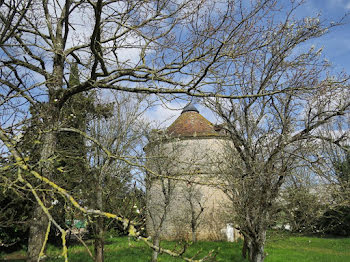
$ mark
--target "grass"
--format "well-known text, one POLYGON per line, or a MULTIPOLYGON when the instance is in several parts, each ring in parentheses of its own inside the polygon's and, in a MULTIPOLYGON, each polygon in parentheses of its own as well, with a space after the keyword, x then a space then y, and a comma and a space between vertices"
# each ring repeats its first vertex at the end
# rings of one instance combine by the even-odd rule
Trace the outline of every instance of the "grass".
POLYGON ((323 238, 296 236, 291 236, 283 239, 269 239, 266 249, 268 255, 266 261, 267 262, 293 261, 312 262, 343 262, 350 261, 350 238, 323 238))
MULTIPOLYGON (((350 261, 350 238, 322 238, 280 234, 270 234, 267 241, 266 250, 267 256, 265 260, 267 262, 338 262, 346 262, 350 261)), ((150 261, 151 251, 145 244, 139 241, 130 240, 126 237, 108 239, 105 248, 105 262, 141 262, 150 261)), ((188 258, 196 255, 196 258, 201 258, 213 250, 217 251, 216 261, 226 261, 241 262, 246 261, 241 258, 241 247, 242 243, 214 242, 199 242, 189 246, 185 254, 188 258)), ((76 245, 69 248, 69 261, 74 262, 79 262, 92 261, 86 251, 82 246, 76 245)), ((64 260, 59 256, 61 251, 58 247, 49 246, 47 250, 48 259, 45 261, 54 262, 60 262, 64 260)), ((0 256, 0 261, 25 261, 23 251, 0 256)), ((181 243, 163 241, 162 246, 169 249, 181 249, 181 243)), ((181 259, 169 257, 168 255, 159 255, 159 262, 171 262, 182 261, 181 259)))

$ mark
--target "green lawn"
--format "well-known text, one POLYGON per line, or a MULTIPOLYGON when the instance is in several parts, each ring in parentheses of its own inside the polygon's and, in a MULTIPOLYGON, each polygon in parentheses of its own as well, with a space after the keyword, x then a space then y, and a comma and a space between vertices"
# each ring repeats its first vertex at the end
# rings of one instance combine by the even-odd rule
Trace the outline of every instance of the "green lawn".
MULTIPOLYGON (((303 262, 350 262, 350 238, 322 238, 299 236, 291 236, 278 234, 268 237, 266 248, 267 257, 265 262, 286 262, 290 261, 303 262)), ((126 237, 108 239, 108 243, 105 248, 106 252, 106 262, 141 262, 150 261, 151 251, 143 242, 130 240, 126 237)), ((216 261, 243 261, 240 255, 241 249, 241 243, 213 242, 198 242, 188 248, 185 254, 188 256, 193 256, 197 254, 196 258, 200 258, 212 250, 216 250, 217 254, 216 261)), ((82 246, 73 246, 69 248, 69 261, 76 262, 92 261, 82 246)), ((60 256, 60 250, 55 247, 49 246, 47 252, 49 258, 45 261, 56 262, 64 261, 60 256)), ((0 256, 0 260, 18 261, 23 261, 24 252, 16 252, 16 253, 0 256)), ((181 248, 180 244, 173 242, 163 242, 163 246, 170 249, 181 248)), ((183 260, 173 258, 166 255, 161 255, 159 261, 181 261, 183 260)))
POLYGON ((310 262, 341 262, 350 261, 350 238, 339 238, 337 239, 331 238, 301 237, 290 237, 279 239, 270 239, 266 247, 266 251, 268 255, 266 261, 269 262, 295 261, 310 262))

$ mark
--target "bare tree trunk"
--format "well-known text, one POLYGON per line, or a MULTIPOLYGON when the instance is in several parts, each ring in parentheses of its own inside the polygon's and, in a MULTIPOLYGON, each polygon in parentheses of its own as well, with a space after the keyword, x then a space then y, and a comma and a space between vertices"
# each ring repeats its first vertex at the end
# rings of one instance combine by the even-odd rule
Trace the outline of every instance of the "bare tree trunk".
MULTIPOLYGON (((158 260, 158 258, 159 252, 157 250, 153 250, 152 255, 152 260, 150 261, 155 262, 159 261, 158 260)), ((159 235, 155 235, 153 241, 153 245, 157 247, 159 247, 160 243, 159 235)))
MULTIPOLYGON (((34 210, 30 230, 28 242, 28 261, 31 262, 38 261, 41 249, 45 240, 45 236, 48 223, 48 218, 42 209, 42 207, 37 204, 34 210)), ((56 107, 52 106, 48 109, 46 121, 47 125, 49 131, 45 135, 43 141, 43 145, 41 153, 40 162, 40 167, 42 175, 50 179, 52 178, 52 169, 53 171, 52 162, 48 160, 54 155, 56 144, 56 135, 54 131, 55 123, 58 116, 56 107)), ((48 198, 47 194, 42 200, 44 204, 48 203, 48 198)))
POLYGON ((249 260, 252 262, 263 262, 264 260, 264 244, 255 242, 252 242, 249 248, 249 260))
POLYGON ((255 250, 253 249, 254 252, 252 253, 252 257, 251 261, 256 262, 263 262, 264 260, 264 248, 265 247, 261 246, 255 250))
POLYGON ((95 262, 103 262, 104 260, 104 231, 103 227, 104 227, 103 219, 104 218, 100 217, 97 219, 96 228, 96 236, 94 244, 95 252, 95 262))
POLYGON ((265 257, 264 252, 264 248, 266 237, 266 230, 262 230, 264 231, 258 233, 257 236, 256 236, 252 238, 248 237, 244 239, 244 243, 242 251, 242 255, 245 259, 248 250, 248 257, 249 261, 254 262, 263 262, 265 257))
POLYGON ((45 239, 45 234, 48 223, 48 218, 39 205, 40 204, 37 204, 34 211, 31 225, 30 227, 28 245, 28 257, 27 261, 30 262, 37 262, 41 249, 45 239))
POLYGON ((244 239, 242 250, 242 256, 245 260, 247 257, 247 253, 249 253, 248 248, 248 244, 245 236, 244 239))
POLYGON ((192 201, 190 201, 191 213, 191 223, 192 237, 192 241, 194 244, 197 240, 196 231, 197 223, 195 222, 197 222, 195 218, 196 218, 196 216, 193 204, 192 205, 192 201))
MULTIPOLYGON (((95 262, 103 262, 104 260, 104 219, 103 217, 99 217, 97 218, 96 227, 96 234, 94 243, 95 253, 95 262)), ((100 173, 98 184, 96 188, 97 189, 96 196, 97 205, 97 209, 102 210, 103 210, 103 191, 101 183, 102 183, 102 176, 100 173)))
POLYGON ((197 242, 196 230, 194 229, 192 229, 192 241, 193 243, 197 242))
POLYGON ((197 240, 197 230, 199 223, 199 219, 204 210, 204 208, 201 203, 200 200, 201 199, 196 199, 196 192, 194 187, 192 186, 189 188, 187 188, 191 191, 189 193, 188 200, 190 205, 191 213, 191 225, 192 237, 192 241, 194 244, 197 240), (198 207, 196 208, 196 205, 192 202, 195 201, 196 201, 198 205, 198 207), (196 209, 197 209, 199 209, 198 214, 196 214, 196 209))

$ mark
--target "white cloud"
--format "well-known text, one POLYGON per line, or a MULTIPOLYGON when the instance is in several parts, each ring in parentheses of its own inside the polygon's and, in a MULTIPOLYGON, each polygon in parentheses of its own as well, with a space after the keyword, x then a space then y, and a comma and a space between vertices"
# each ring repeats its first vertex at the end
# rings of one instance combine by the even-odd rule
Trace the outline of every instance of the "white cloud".
POLYGON ((156 128, 165 128, 172 124, 175 120, 180 114, 182 110, 182 108, 187 104, 183 101, 179 102, 177 101, 173 101, 171 102, 164 102, 160 103, 147 112, 146 115, 149 121, 153 122, 153 126, 156 128))
POLYGON ((152 112, 147 113, 147 117, 148 117, 150 121, 154 122, 155 127, 161 128, 165 128, 169 126, 176 118, 178 114, 172 110, 169 109, 162 106, 157 106, 156 108, 151 111, 152 112))

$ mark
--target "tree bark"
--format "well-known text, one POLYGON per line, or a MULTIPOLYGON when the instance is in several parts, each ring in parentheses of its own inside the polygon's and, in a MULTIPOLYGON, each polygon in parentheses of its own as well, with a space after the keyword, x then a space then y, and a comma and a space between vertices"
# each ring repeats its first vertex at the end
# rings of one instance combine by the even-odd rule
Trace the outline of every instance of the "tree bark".
POLYGON ((265 257, 264 254, 264 244, 256 242, 251 242, 251 244, 249 248, 249 260, 252 262, 263 262, 265 257))
MULTIPOLYGON (((46 109, 47 109, 46 116, 44 119, 44 123, 47 128, 43 138, 43 143, 40 157, 39 166, 41 174, 48 179, 52 179, 53 164, 50 158, 54 155, 56 146, 56 138, 57 136, 55 130, 58 122, 59 110, 54 104, 48 103, 46 109)), ((31 262, 38 261, 41 249, 44 242, 49 219, 40 206, 37 204, 33 212, 32 221, 30 228, 28 243, 28 251, 27 249, 28 261, 31 262)), ((47 205, 49 197, 48 195, 43 195, 42 200, 45 205, 47 205)))
POLYGON ((195 212, 194 208, 195 208, 192 202, 193 201, 190 201, 191 213, 191 223, 192 237, 192 241, 194 244, 197 240, 196 233, 197 221, 195 212))
MULTIPOLYGON (((155 262, 159 261, 158 260, 158 258, 159 252, 157 250, 153 250, 152 255, 152 260, 150 261, 155 262)), ((153 241, 153 245, 157 247, 159 247, 160 243, 160 241, 159 236, 155 236, 153 241)))
MULTIPOLYGON (((99 217, 97 218, 96 227, 96 234, 94 243, 95 253, 95 262, 103 262, 104 260, 104 219, 103 217, 99 217)), ((96 197, 97 209, 102 210, 103 210, 103 197, 102 178, 102 174, 100 174, 98 184, 96 188, 96 197)))
POLYGON ((96 230, 96 237, 94 242, 95 254, 95 262, 103 262, 104 260, 104 232, 103 228, 104 226, 103 219, 104 218, 100 217, 97 219, 96 230))
POLYGON ((194 229, 192 229, 192 241, 193 243, 197 242, 196 230, 194 229))
POLYGON ((34 210, 31 226, 30 227, 28 245, 28 257, 27 261, 30 262, 37 262, 43 244, 45 240, 45 233, 47 228, 48 222, 48 218, 42 209, 39 204, 37 204, 34 210))
POLYGON ((242 256, 245 260, 247 257, 247 253, 249 253, 248 248, 248 244, 245 236, 244 239, 242 250, 242 256))
POLYGON ((245 242, 243 246, 242 252, 242 256, 245 258, 247 257, 243 256, 248 252, 248 258, 250 262, 263 262, 265 257, 264 251, 264 247, 266 238, 266 230, 262 230, 264 231, 258 233, 256 236, 252 237, 245 237, 244 242, 245 242))
POLYGON ((260 246, 255 249, 253 247, 252 251, 253 251, 251 255, 252 259, 250 260, 253 262, 263 262, 264 260, 264 246, 260 246))

